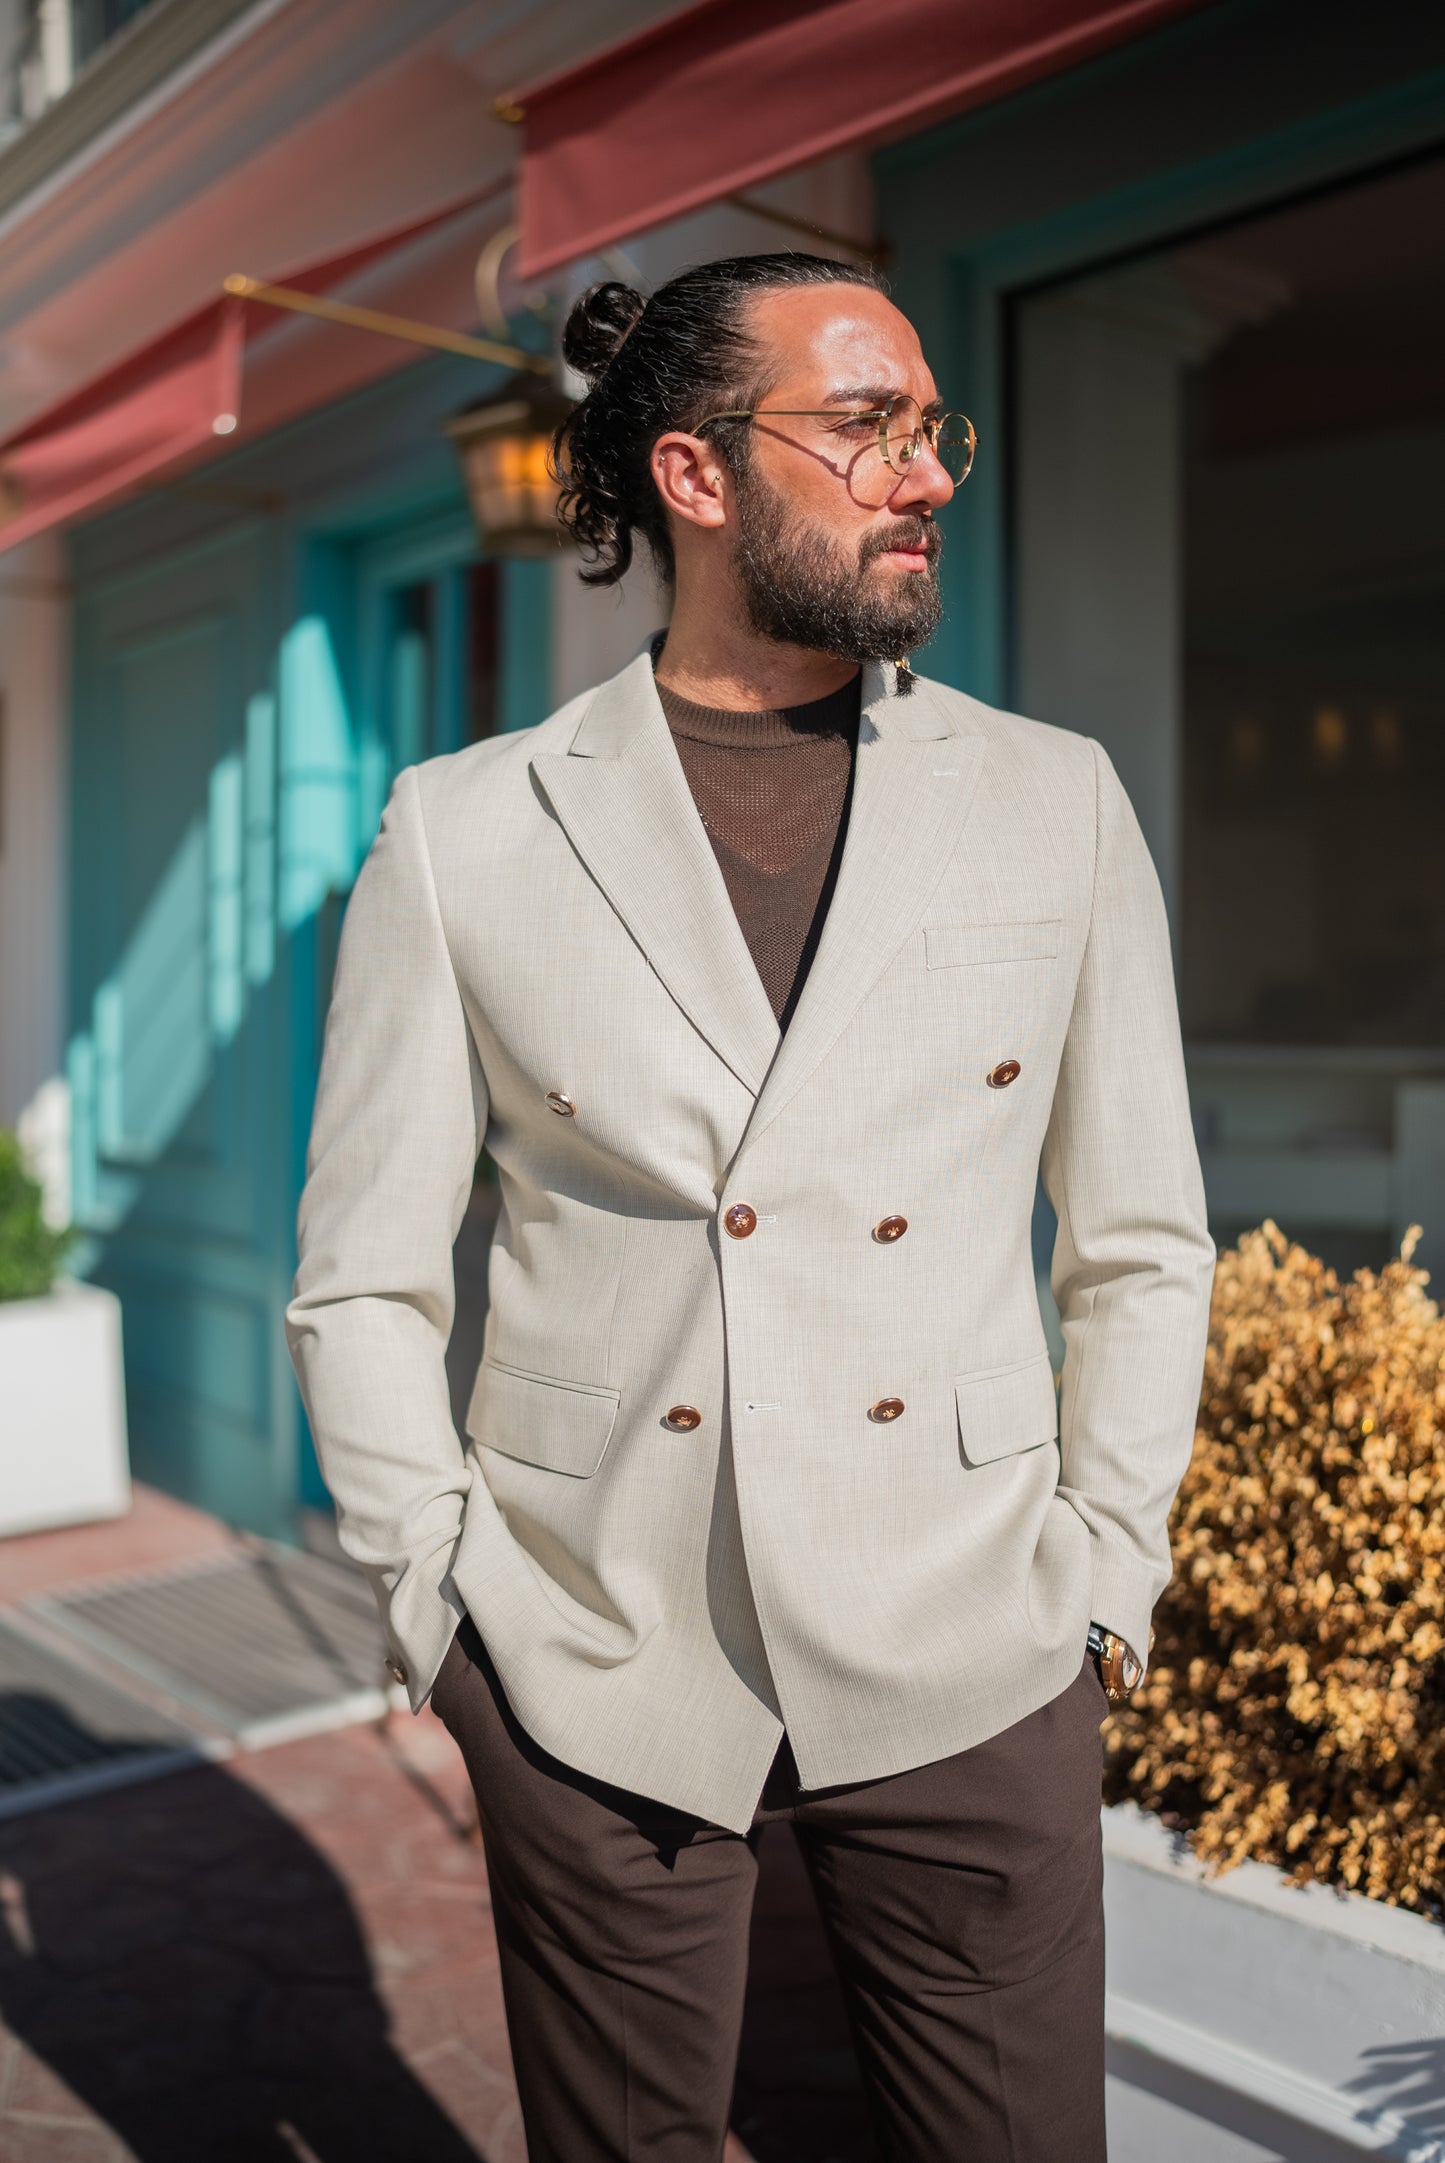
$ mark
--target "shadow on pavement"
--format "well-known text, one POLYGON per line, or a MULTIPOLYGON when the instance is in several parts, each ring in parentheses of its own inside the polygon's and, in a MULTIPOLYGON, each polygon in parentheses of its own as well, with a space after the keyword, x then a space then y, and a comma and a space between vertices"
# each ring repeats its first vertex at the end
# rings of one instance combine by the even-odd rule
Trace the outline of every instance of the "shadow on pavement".
MULTIPOLYGON (((300 1831, 244 1783, 205 1766, 0 1823, 0 2022, 144 2163, 480 2163, 487 2160, 458 2130, 393 2047, 362 1932, 342 1878, 300 1831)), ((22 2067, 8 2105, 46 2114, 74 2108, 34 2067, 22 2067)))
POLYGON ((1423 2150, 1445 2137, 1445 2041, 1436 2034, 1372 2047, 1363 2052, 1364 2069, 1345 2084, 1348 2090, 1363 2098, 1358 2112, 1361 2124, 1368 2127, 1387 2113, 1408 2128, 1423 2150))

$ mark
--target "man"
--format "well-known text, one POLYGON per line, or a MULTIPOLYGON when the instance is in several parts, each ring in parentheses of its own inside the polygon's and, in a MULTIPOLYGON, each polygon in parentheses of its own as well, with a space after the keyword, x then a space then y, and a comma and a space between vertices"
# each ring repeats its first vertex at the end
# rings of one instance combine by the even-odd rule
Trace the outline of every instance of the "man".
POLYGON ((1151 1605, 1169 1572, 1165 1517, 1192 1441, 1213 1260, 1188 1115, 1164 912, 1146 847, 1103 749, 914 677, 907 659, 938 623, 936 517, 967 469, 973 431, 943 408, 914 330, 867 274, 804 256, 704 264, 643 299, 614 284, 578 304, 564 349, 592 383, 563 440, 564 514, 604 582, 646 541, 675 591, 666 641, 534 730, 401 772, 348 910, 328 1026, 288 1331, 346 1548, 374 1577, 398 1678, 435 1705, 463 1748, 479 1802, 531 2163, 717 2163, 726 2133, 759 1827, 786 1819, 803 1847, 835 1952, 883 2153, 894 2163, 1096 2163, 1104 2154, 1098 1720, 1146 1656, 1151 1605), (502 1183, 485 1352, 459 1448, 442 1365, 454 1307, 450 1254, 483 1143, 502 1183), (1053 1275, 1067 1347, 1059 1411, 1035 1293, 1029 1226, 1039 1166, 1060 1220, 1053 1275))

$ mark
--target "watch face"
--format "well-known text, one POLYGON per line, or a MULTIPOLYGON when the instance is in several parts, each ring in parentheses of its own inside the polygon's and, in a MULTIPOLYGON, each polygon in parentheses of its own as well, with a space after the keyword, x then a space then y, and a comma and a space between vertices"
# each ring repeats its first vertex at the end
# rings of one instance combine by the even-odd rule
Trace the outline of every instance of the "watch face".
POLYGON ((1131 1649, 1125 1644, 1121 1644, 1121 1668, 1123 1684, 1126 1690, 1132 1691, 1142 1679, 1143 1666, 1131 1649))

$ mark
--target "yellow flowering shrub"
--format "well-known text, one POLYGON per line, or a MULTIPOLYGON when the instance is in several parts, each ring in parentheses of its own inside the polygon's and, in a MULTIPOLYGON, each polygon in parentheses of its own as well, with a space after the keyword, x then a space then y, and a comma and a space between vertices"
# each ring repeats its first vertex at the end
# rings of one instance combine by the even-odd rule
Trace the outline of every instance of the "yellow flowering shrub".
POLYGON ((1106 1728, 1108 1800, 1131 1799, 1187 1832, 1190 1847, 1220 1870, 1251 1857, 1423 1913, 1445 1914, 1445 1318, 1424 1291, 1429 1276, 1411 1263, 1419 1227, 1380 1273, 1362 1270, 1348 1283, 1268 1222, 1219 1257, 1196 1444, 1171 1525, 1176 1574, 1157 1608, 1151 1669, 1133 1701, 1106 1728))

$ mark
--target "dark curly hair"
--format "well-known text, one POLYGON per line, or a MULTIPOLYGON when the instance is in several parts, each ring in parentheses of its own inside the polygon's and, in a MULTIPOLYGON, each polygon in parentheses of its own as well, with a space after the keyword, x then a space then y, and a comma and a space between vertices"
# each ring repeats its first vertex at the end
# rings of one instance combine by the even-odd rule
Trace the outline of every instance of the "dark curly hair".
MULTIPOLYGON (((592 287, 572 308, 563 334, 563 357, 587 380, 589 390, 557 432, 553 452, 562 486, 558 515, 593 565, 579 574, 591 586, 617 583, 633 563, 634 534, 642 535, 669 584, 676 570, 666 516, 650 472, 650 453, 659 436, 673 429, 691 430, 714 409, 754 404, 766 392, 758 377, 762 354, 748 327, 747 303, 762 291, 833 282, 884 290, 881 279, 869 269, 804 253, 784 252, 718 260, 687 268, 647 297, 615 280, 592 287)), ((745 423, 715 422, 709 434, 737 475, 744 469, 749 438, 745 423)))

